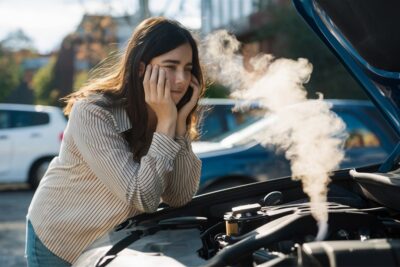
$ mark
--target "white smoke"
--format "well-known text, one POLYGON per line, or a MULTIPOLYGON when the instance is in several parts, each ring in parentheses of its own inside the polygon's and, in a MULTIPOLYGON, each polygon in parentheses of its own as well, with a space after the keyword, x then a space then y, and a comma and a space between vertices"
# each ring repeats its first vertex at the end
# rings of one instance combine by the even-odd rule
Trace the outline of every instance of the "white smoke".
POLYGON ((317 239, 323 239, 327 230, 328 215, 326 206, 327 196, 327 186, 329 182, 329 173, 337 168, 344 157, 343 145, 346 138, 345 125, 341 119, 330 110, 330 104, 324 101, 322 95, 317 99, 308 101, 306 91, 303 85, 309 81, 312 71, 312 65, 307 59, 301 58, 294 60, 283 58, 276 59, 271 55, 259 55, 249 60, 250 68, 244 69, 243 58, 239 53, 240 43, 226 31, 218 31, 208 36, 201 48, 202 59, 210 78, 232 89, 231 96, 235 98, 243 99, 249 102, 256 100, 266 107, 269 112, 266 116, 278 116, 276 122, 257 138, 264 145, 272 145, 285 152, 285 156, 291 163, 292 178, 301 180, 304 192, 310 197, 312 214, 318 222, 319 228, 317 239))

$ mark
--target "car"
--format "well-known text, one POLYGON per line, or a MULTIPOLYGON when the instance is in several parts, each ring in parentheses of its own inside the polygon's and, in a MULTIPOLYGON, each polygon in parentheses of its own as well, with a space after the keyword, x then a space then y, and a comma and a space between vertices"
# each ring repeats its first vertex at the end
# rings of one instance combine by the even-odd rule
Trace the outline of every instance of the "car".
MULTIPOLYGON (((253 137, 254 136, 268 130, 269 127, 274 127, 274 117, 263 118, 260 112, 253 113, 247 112, 247 121, 241 125, 209 138, 205 141, 193 142, 193 150, 203 162, 199 193, 203 193, 238 185, 291 175, 290 164, 282 153, 277 153, 273 148, 260 145, 253 137)), ((345 143, 345 158, 340 165, 340 169, 344 168, 359 167, 382 163, 388 156, 398 141, 398 136, 384 120, 382 116, 370 101, 356 100, 325 100, 332 105, 332 110, 345 122, 348 138, 345 143)), ((233 116, 230 110, 235 106, 232 99, 224 109, 220 108, 220 102, 213 103, 213 110, 219 110, 224 117, 233 116)), ((211 128, 215 124, 210 122, 209 117, 205 115, 204 124, 211 128)))
POLYGON ((67 120, 60 108, 49 106, 18 104, 0 104, 0 183, 29 183, 32 188, 36 188, 45 172, 52 158, 58 154, 63 136, 63 131, 67 124, 67 120))
POLYGON ((200 125, 200 132, 199 141, 210 141, 218 139, 223 135, 236 131, 262 118, 265 112, 260 104, 256 102, 247 103, 245 102, 232 99, 210 98, 202 98, 199 102, 201 112, 200 125))
MULTIPOLYGON (((383 163, 354 169, 344 169, 332 172, 326 198, 312 204, 303 190, 300 181, 285 177, 235 187, 194 197, 192 201, 185 206, 177 208, 162 207, 155 213, 138 215, 127 220, 89 246, 75 262, 73 266, 130 266, 134 264, 140 266, 321 266, 337 267, 348 266, 398 266, 400 261, 400 224, 398 217, 400 210, 400 137, 383 163), (317 223, 312 214, 321 207, 326 209, 327 223, 317 223), (324 234, 318 235, 320 228, 324 234)), ((399 18, 400 1, 316 0, 293 0, 296 9, 311 28, 345 65, 350 73, 354 76, 396 134, 400 136, 400 51, 399 18)), ((318 185, 317 179, 309 185, 318 185)))

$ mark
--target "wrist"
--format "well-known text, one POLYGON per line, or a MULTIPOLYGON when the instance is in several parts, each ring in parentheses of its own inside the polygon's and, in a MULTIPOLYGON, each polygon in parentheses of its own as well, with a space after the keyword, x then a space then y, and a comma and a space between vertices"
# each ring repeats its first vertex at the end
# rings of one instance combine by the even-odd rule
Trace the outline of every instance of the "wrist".
POLYGON ((172 121, 165 121, 167 122, 163 122, 157 123, 156 132, 165 134, 166 135, 172 138, 174 138, 174 137, 176 133, 176 123, 172 121))
POLYGON ((178 120, 176 130, 176 135, 179 136, 184 137, 186 133, 187 129, 186 121, 184 120, 178 120))

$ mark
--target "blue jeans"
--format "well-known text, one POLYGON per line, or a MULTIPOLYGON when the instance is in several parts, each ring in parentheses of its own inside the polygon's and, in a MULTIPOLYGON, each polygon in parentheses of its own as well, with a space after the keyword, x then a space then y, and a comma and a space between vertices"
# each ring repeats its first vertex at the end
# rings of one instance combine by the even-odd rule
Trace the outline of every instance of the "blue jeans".
POLYGON ((25 255, 27 259, 28 267, 56 267, 54 266, 61 267, 70 267, 71 264, 57 256, 48 249, 40 240, 35 233, 32 224, 28 219, 26 230, 26 246, 25 255))

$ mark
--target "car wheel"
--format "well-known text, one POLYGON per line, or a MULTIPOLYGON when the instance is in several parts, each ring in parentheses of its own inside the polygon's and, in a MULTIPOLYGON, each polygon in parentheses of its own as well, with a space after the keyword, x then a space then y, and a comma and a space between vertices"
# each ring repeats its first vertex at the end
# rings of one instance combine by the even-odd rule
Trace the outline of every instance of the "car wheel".
POLYGON ((36 189, 38 186, 48 167, 51 161, 51 159, 45 159, 39 161, 34 164, 31 170, 29 183, 30 183, 32 189, 36 189))

